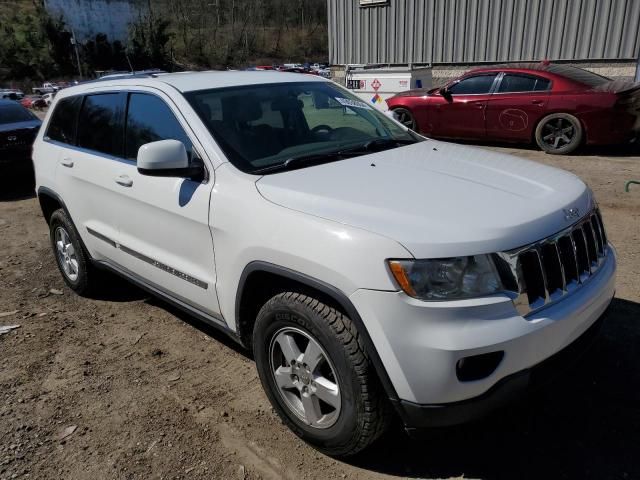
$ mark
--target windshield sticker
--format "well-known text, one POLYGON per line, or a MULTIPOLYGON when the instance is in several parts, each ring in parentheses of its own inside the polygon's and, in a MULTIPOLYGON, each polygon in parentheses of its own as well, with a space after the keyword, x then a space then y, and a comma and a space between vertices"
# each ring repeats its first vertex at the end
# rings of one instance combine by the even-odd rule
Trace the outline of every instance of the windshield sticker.
POLYGON ((371 110, 371 107, 365 103, 360 101, 344 98, 340 97, 336 97, 335 100, 339 103, 344 106, 350 107, 367 109, 371 110))

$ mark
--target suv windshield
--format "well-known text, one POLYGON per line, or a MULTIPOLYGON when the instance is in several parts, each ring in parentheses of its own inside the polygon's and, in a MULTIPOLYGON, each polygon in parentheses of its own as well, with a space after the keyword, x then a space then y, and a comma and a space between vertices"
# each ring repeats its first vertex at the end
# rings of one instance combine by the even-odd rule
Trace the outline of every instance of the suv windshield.
POLYGON ((29 121, 33 121, 35 118, 30 112, 20 105, 16 103, 17 104, 10 104, 0 105, 0 124, 6 124, 22 122, 29 121))
POLYGON ((264 173, 336 160, 411 143, 422 140, 419 136, 402 128, 382 113, 338 86, 328 82, 313 81, 254 85, 189 92, 185 96, 197 112, 232 163, 241 170, 248 173, 264 173))

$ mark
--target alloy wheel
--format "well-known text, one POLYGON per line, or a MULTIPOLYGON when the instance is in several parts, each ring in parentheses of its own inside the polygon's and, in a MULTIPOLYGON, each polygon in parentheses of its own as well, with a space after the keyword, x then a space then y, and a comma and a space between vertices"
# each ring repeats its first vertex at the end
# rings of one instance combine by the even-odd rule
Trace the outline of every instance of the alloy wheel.
POLYGON ((415 130, 415 121, 412 115, 409 111, 403 109, 394 110, 397 120, 402 124, 411 130, 415 130))
POLYGON ((58 226, 55 231, 54 235, 56 251, 59 263, 65 275, 70 281, 74 282, 78 279, 79 269, 79 264, 75 249, 72 243, 69 235, 67 231, 64 227, 58 226))
POLYGON ((341 406, 341 399, 340 390, 334 368, 327 354, 317 341, 309 334, 299 329, 291 327, 287 327, 279 330, 272 338, 269 349, 270 368, 279 393, 285 404, 293 414, 306 424, 312 427, 320 429, 329 428, 335 424, 340 414, 341 406))
POLYGON ((542 128, 542 141, 553 149, 559 149, 572 142, 576 134, 576 128, 570 121, 564 118, 555 118, 546 122, 542 128))

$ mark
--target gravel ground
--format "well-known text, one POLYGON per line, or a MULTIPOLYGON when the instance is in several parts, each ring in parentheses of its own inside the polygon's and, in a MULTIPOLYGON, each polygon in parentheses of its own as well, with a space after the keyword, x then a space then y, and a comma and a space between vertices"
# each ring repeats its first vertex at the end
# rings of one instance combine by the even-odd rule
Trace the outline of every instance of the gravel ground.
POLYGON ((640 478, 640 348, 640 186, 624 194, 623 181, 640 177, 640 155, 632 150, 590 150, 571 157, 552 157, 533 150, 487 146, 574 171, 591 185, 602 207, 608 232, 619 253, 618 290, 602 335, 592 350, 570 371, 522 401, 479 423, 431 432, 421 440, 410 440, 396 428, 365 453, 343 462, 323 456, 297 439, 277 419, 263 393, 251 358, 223 336, 115 277, 98 299, 79 298, 65 287, 50 252, 47 229, 28 181, 0 174, 0 325, 18 324, 22 327, 0 337, 0 479, 31 477, 36 479, 137 478, 231 479, 434 478, 524 478, 629 479, 640 478))

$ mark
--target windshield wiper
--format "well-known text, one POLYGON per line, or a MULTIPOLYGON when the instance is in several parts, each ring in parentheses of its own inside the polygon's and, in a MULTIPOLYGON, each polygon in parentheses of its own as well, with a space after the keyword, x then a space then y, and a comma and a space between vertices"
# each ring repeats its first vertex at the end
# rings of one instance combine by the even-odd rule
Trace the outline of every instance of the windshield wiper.
POLYGON ((318 164, 325 163, 351 157, 363 155, 384 149, 402 145, 406 145, 415 143, 422 140, 416 139, 375 138, 357 146, 332 152, 304 155, 290 158, 281 163, 264 167, 250 172, 256 174, 261 174, 287 170, 295 168, 302 164, 318 164))
POLYGON ((384 149, 404 145, 414 144, 419 140, 409 139, 380 138, 376 138, 368 141, 358 147, 356 147, 352 150, 362 149, 368 151, 375 151, 379 149, 384 149))
POLYGON ((289 158, 283 162, 258 169, 250 172, 254 174, 260 174, 286 170, 294 168, 302 164, 308 164, 306 163, 317 164, 326 163, 344 158, 362 155, 368 152, 361 151, 342 150, 338 151, 316 154, 303 155, 289 158))

